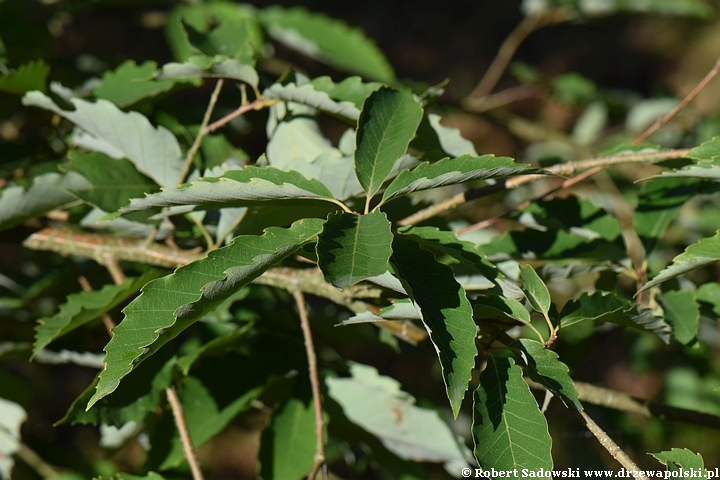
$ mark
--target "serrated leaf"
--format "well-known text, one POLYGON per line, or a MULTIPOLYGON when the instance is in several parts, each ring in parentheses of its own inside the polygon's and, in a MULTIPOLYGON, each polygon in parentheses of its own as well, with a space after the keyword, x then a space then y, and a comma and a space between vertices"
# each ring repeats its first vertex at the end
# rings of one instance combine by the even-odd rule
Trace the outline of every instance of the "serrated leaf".
POLYGON ((106 99, 91 103, 78 98, 70 98, 69 102, 74 106, 74 110, 64 110, 57 105, 47 96, 37 91, 26 93, 22 103, 27 106, 36 106, 54 112, 72 122, 82 129, 83 134, 74 136, 74 143, 93 150, 102 152, 114 158, 126 158, 132 162, 138 170, 163 186, 174 186, 178 182, 184 161, 177 140, 168 130, 162 127, 154 128, 146 117, 136 112, 124 112, 106 99))
POLYGON ((542 173, 542 170, 530 168, 526 165, 517 164, 510 158, 491 155, 478 156, 465 155, 455 158, 446 158, 433 163, 424 162, 413 169, 401 172, 388 186, 383 195, 382 204, 394 198, 414 192, 481 179, 499 178, 523 174, 542 173))
POLYGON ((161 275, 160 271, 152 270, 138 278, 129 278, 119 285, 107 285, 96 291, 87 291, 69 295, 64 303, 60 305, 58 313, 53 316, 40 319, 36 328, 36 338, 33 349, 33 356, 54 340, 97 318, 106 313, 140 290, 147 282, 161 275))
POLYGON ((186 62, 182 63, 171 62, 164 65, 160 71, 155 74, 154 78, 159 81, 179 81, 183 80, 188 81, 201 78, 227 78, 244 82, 254 87, 258 87, 259 79, 257 71, 250 65, 243 63, 236 59, 221 55, 213 57, 199 56, 191 56, 186 62))
POLYGON ((700 311, 695 297, 695 293, 691 291, 669 291, 663 293, 660 297, 660 301, 663 307, 665 321, 672 327, 673 335, 679 342, 686 345, 692 342, 696 337, 698 332, 700 315, 700 311))
POLYGON ((413 239, 422 245, 438 250, 454 258, 464 265, 483 274, 488 280, 493 281, 495 278, 504 276, 496 269, 494 264, 490 263, 482 252, 475 243, 458 239, 456 234, 451 231, 442 231, 435 227, 423 227, 412 226, 401 228, 399 231, 405 236, 413 239))
POLYGON ((8 229, 30 218, 37 217, 57 208, 61 208, 76 201, 77 197, 70 194, 65 190, 77 188, 81 189, 87 187, 87 181, 81 176, 74 173, 63 175, 56 173, 46 173, 33 178, 33 183, 27 190, 20 186, 12 185, 0 190, 0 230, 8 229))
POLYGON ((355 156, 355 172, 369 199, 379 191, 384 181, 390 174, 398 158, 406 152, 409 144, 414 136, 423 114, 422 107, 414 99, 412 93, 406 90, 400 91, 384 87, 369 95, 363 106, 358 123, 355 156))
POLYGON ((294 171, 285 171, 270 167, 263 168, 250 166, 240 170, 230 170, 217 177, 205 177, 194 182, 171 189, 164 188, 161 192, 138 199, 132 199, 129 205, 120 209, 122 214, 143 210, 177 205, 181 206, 192 205, 201 209, 205 209, 247 206, 283 200, 297 202, 301 200, 334 201, 333 195, 320 181, 306 178, 294 171))
POLYGON ((295 102, 315 108, 328 113, 346 118, 353 121, 357 121, 361 111, 352 103, 345 101, 338 102, 334 100, 325 92, 316 90, 313 84, 307 83, 302 85, 298 85, 291 83, 284 85, 276 83, 264 91, 263 94, 266 99, 275 99, 295 102))
POLYGON ((516 321, 526 325, 530 324, 531 320, 530 314, 523 304, 513 298, 509 298, 498 295, 488 294, 481 295, 474 299, 472 303, 474 312, 478 317, 492 319, 496 319, 516 321))
POLYGON ((661 463, 667 466, 672 472, 671 465, 676 468, 681 468, 687 472, 697 473, 697 477, 702 478, 706 477, 703 457, 698 453, 694 453, 690 450, 686 448, 682 449, 676 448, 670 450, 657 453, 649 453, 661 463))
POLYGON ((551 306, 551 297, 548 289, 544 282, 540 278, 535 271, 530 265, 520 265, 519 268, 524 281, 524 285, 527 298, 534 310, 545 315, 547 315, 551 306))
POLYGON ((323 273, 325 280, 337 287, 343 289, 369 277, 381 275, 387 271, 392 248, 393 237, 390 224, 385 213, 379 210, 365 215, 358 215, 341 212, 331 213, 324 225, 322 233, 318 236, 317 248, 318 264, 323 273))
POLYGON ((253 34, 252 29, 256 27, 253 18, 236 18, 220 16, 222 17, 214 17, 215 22, 220 21, 219 25, 204 26, 198 30, 181 20, 181 24, 184 29, 193 52, 212 57, 220 55, 237 58, 244 63, 253 63, 257 54, 255 45, 253 43, 253 34))
POLYGON ((100 83, 92 90, 96 97, 107 100, 121 107, 125 107, 145 98, 154 96, 170 90, 175 85, 175 81, 169 80, 157 80, 153 77, 158 73, 157 64, 151 61, 147 61, 138 66, 133 60, 127 60, 113 71, 108 71, 104 74, 100 83))
POLYGON ((273 39, 292 49, 298 50, 310 57, 325 61, 340 69, 360 74, 365 77, 389 83, 394 81, 395 75, 388 61, 374 43, 365 36, 360 29, 349 27, 341 21, 327 17, 323 14, 310 12, 302 8, 285 9, 274 5, 260 12, 260 19, 273 39))
POLYGON ((291 170, 299 172, 307 178, 313 178, 323 183, 332 192, 334 197, 339 200, 345 200, 352 197, 362 195, 363 190, 357 179, 354 169, 354 166, 352 157, 346 157, 336 150, 331 150, 322 154, 311 162, 298 158, 292 160, 285 164, 285 170, 291 170))
POLYGON ((454 278, 451 268, 437 262, 431 252, 423 249, 414 241, 399 235, 395 235, 391 260, 405 289, 421 309, 423 321, 438 354, 449 400, 454 415, 457 416, 470 380, 477 349, 475 344, 476 326, 472 316, 472 309, 463 289, 454 278))
POLYGON ((4 92, 14 94, 21 95, 29 91, 38 90, 43 92, 47 90, 46 81, 47 77, 50 72, 50 67, 41 60, 36 61, 32 61, 19 67, 16 71, 11 71, 3 74, 0 78, 0 92, 4 92))
POLYGON ((438 114, 426 113, 421 122, 416 137, 411 143, 411 147, 423 152, 422 158, 427 161, 433 162, 444 158, 448 156, 457 157, 465 155, 479 156, 472 142, 462 137, 458 128, 446 127, 440 123, 441 118, 438 114))
POLYGON ((697 183, 688 180, 667 178, 667 179, 659 178, 642 184, 637 206, 634 215, 635 232, 639 235, 647 254, 652 252, 669 225, 677 216, 681 208, 696 191, 697 183))
POLYGON ((543 385, 562 401, 569 408, 573 407, 578 410, 584 410, 579 400, 579 395, 569 374, 569 369, 566 364, 560 361, 557 353, 547 348, 540 342, 530 339, 523 338, 512 343, 507 347, 520 349, 523 360, 527 367, 527 373, 532 380, 543 385))
POLYGON ((481 467, 485 470, 493 468, 499 470, 528 469, 533 472, 541 469, 552 470, 553 464, 551 453, 552 442, 545 417, 540 411, 533 395, 523 377, 522 369, 510 358, 490 356, 487 361, 487 366, 480 376, 480 383, 474 394, 473 426, 472 430, 475 447, 474 454, 481 467))
POLYGON ((268 426, 263 432, 261 443, 260 459, 261 463, 260 472, 261 477, 265 479, 290 480, 297 480, 306 476, 313 466, 316 445, 315 418, 313 404, 296 398, 290 398, 273 413, 268 426))
POLYGON ((672 264, 667 267, 660 272, 651 280, 644 285, 638 292, 639 293, 678 276, 708 265, 720 260, 720 230, 714 236, 704 238, 692 245, 688 246, 684 252, 674 258, 672 264))
POLYGON ((672 330, 662 317, 655 317, 651 309, 640 309, 635 305, 608 292, 597 291, 591 294, 585 293, 581 294, 579 298, 566 303, 559 315, 561 328, 565 328, 584 321, 609 322, 649 331, 659 336, 665 343, 669 343, 672 330))
POLYGON ((348 77, 339 82, 335 83, 329 76, 323 76, 312 79, 309 83, 315 87, 315 90, 327 93, 332 99, 342 102, 352 102, 359 111, 365 100, 370 94, 383 86, 383 84, 378 82, 363 82, 361 78, 356 76, 348 77))
POLYGON ((158 407, 165 397, 165 389, 171 385, 176 358, 170 349, 166 349, 153 356, 128 375, 127 381, 122 383, 111 395, 103 399, 87 411, 85 407, 95 391, 98 381, 97 377, 74 401, 62 419, 55 424, 89 424, 96 425, 105 424, 119 427, 129 422, 141 422, 158 407))
POLYGON ((351 378, 329 378, 325 380, 330 396, 339 403, 348 419, 378 438, 386 448, 399 457, 408 460, 432 462, 458 462, 460 467, 468 465, 457 440, 448 426, 434 410, 417 407, 414 397, 401 390, 399 382, 390 377, 379 375, 375 368, 357 363, 350 363, 351 378))
POLYGON ((318 219, 304 219, 296 222, 288 229, 268 228, 262 236, 238 236, 231 245, 210 252, 206 257, 179 268, 172 274, 148 283, 140 296, 124 309, 125 318, 114 330, 114 335, 106 347, 105 369, 100 375, 97 391, 88 404, 88 408, 115 390, 121 381, 135 366, 219 304, 226 298, 296 250, 302 245, 312 240, 320 233, 323 221, 318 219))
POLYGON ((391 302, 391 305, 382 308, 378 315, 376 315, 368 311, 357 314, 344 321, 340 324, 345 325, 364 323, 384 322, 390 320, 421 320, 422 316, 419 309, 413 302, 408 299, 402 299, 391 302))
POLYGON ((83 189, 76 188, 71 190, 76 196, 106 212, 113 212, 128 204, 131 198, 141 197, 147 193, 153 193, 159 189, 156 183, 137 171, 133 164, 125 159, 113 159, 100 152, 85 152, 78 150, 71 150, 68 154, 70 162, 65 165, 66 170, 78 173, 87 179, 88 185, 83 189))

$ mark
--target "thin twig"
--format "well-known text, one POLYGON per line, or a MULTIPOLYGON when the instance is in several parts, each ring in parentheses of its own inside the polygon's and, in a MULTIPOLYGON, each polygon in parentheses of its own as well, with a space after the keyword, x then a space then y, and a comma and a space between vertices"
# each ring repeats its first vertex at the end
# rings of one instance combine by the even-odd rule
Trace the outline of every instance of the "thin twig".
POLYGON ((466 97, 463 101, 463 107, 467 110, 476 113, 480 113, 501 107, 517 101, 535 97, 538 93, 539 89, 531 85, 520 85, 520 86, 508 88, 493 94, 478 98, 472 97, 466 97))
POLYGON ((203 139, 209 132, 207 126, 217 101, 224 82, 222 78, 217 81, 206 110, 201 124, 193 143, 187 153, 185 161, 178 183, 179 184, 184 182, 188 175, 195 155, 199 149, 203 139))
MULTIPOLYGON (((113 335, 112 330, 116 326, 115 322, 111 318, 108 313, 102 314, 102 320, 105 327, 109 335, 111 336, 113 335)), ((83 291, 88 292, 93 290, 87 279, 83 276, 81 274, 78 278, 78 282, 83 290, 83 291)))
MULTIPOLYGON (((679 158, 689 153, 690 149, 667 150, 669 151, 617 155, 573 161, 552 166, 545 169, 547 173, 564 176, 570 175, 579 170, 590 169, 594 174, 607 167, 624 164, 641 163, 654 163, 674 158, 679 158)), ((522 175, 508 179, 501 183, 467 191, 456 195, 444 201, 421 210, 399 221, 398 225, 403 226, 416 224, 459 206, 470 200, 474 200, 502 190, 510 190, 522 185, 545 177, 545 175, 522 175)), ((566 188, 578 182, 569 178, 570 183, 565 184, 560 188, 566 188)), ((591 175, 580 177, 584 179, 591 175)))
POLYGON ((193 446, 190 438, 181 403, 173 386, 165 389, 167 398, 172 410, 175 421, 183 447, 184 454, 192 473, 193 480, 203 480, 203 476, 199 466, 193 446))
POLYGON ((234 119, 251 110, 260 109, 275 103, 276 100, 266 101, 264 97, 260 96, 253 101, 242 105, 237 109, 224 117, 212 123, 206 128, 207 132, 211 133, 225 125, 234 119))
POLYGON ((506 38, 503 42, 497 54, 493 60, 479 83, 469 95, 467 100, 462 102, 465 108, 465 103, 470 103, 477 107, 478 100, 488 95, 494 88, 509 64, 521 43, 534 31, 552 21, 554 15, 550 12, 546 11, 526 16, 506 38))
POLYGON ((293 294, 298 309, 305 345, 314 404, 316 425, 316 449, 313 466, 308 476, 308 480, 314 480, 318 471, 322 468, 323 475, 323 479, 327 480, 327 471, 325 465, 324 434, 325 424, 323 414, 322 402, 315 350, 303 293, 296 289, 293 294))
POLYGON ((633 472, 635 478, 643 480, 649 480, 627 454, 608 436, 606 432, 599 427, 585 411, 581 410, 578 412, 585 422, 587 427, 590 431, 596 437, 599 442, 610 454, 617 461, 627 470, 633 472))
POLYGON ((126 278, 116 259, 107 252, 103 257, 105 267, 106 267, 110 274, 115 284, 119 285, 125 282, 126 278))
POLYGON ((639 145, 657 130, 668 122, 674 117, 694 99, 707 85, 720 71, 720 57, 718 59, 712 68, 707 74, 685 98, 671 111, 663 117, 659 119, 644 132, 634 140, 634 145, 639 145))
POLYGON ((33 450, 24 443, 19 441, 19 447, 16 453, 17 457, 21 459, 26 464, 32 468, 41 478, 52 478, 57 476, 60 474, 52 466, 47 463, 33 450))

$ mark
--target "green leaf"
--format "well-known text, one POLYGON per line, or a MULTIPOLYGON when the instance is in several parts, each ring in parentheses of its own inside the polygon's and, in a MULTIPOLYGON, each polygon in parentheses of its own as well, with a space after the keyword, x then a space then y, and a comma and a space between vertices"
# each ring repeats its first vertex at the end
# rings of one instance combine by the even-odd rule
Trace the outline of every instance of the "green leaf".
POLYGON ((708 265, 720 260, 720 230, 714 236, 704 238, 692 245, 688 246, 684 252, 674 258, 672 264, 664 269, 642 287, 638 292, 639 293, 678 276, 708 265))
POLYGON ((27 106, 36 106, 53 112, 76 124, 83 132, 75 134, 73 140, 76 145, 92 150, 102 152, 114 158, 126 158, 132 162, 139 171, 156 181, 160 186, 174 186, 178 182, 184 161, 177 141, 170 131, 162 127, 154 128, 146 117, 136 112, 124 112, 106 99, 91 103, 78 98, 70 98, 69 102, 74 106, 74 110, 63 110, 47 96, 37 91, 26 93, 22 103, 27 106))
POLYGON ((634 214, 635 231, 639 236, 645 248, 646 255, 653 251, 669 225, 677 216, 681 208, 697 190, 697 183, 682 179, 660 178, 644 183, 641 188, 637 208, 634 214))
POLYGON ((425 247, 429 247, 450 256, 458 261, 463 265, 468 267, 481 273, 491 281, 498 277, 504 276, 496 269, 495 265, 488 261, 486 257, 475 243, 458 239, 456 234, 451 231, 444 231, 434 227, 423 227, 411 226, 398 229, 403 235, 416 241, 425 247))
POLYGON ((421 309, 423 321, 437 350, 449 399, 453 414, 457 417, 461 404, 469 383, 477 350, 475 343, 476 326, 472 316, 472 309, 463 289, 454 278, 452 270, 447 266, 437 262, 431 252, 423 249, 414 241, 399 235, 395 235, 391 260, 405 289, 421 309))
POLYGON ((357 121, 360 115, 360 110, 352 103, 345 101, 338 102, 334 100, 325 92, 316 90, 313 84, 307 83, 299 86, 293 83, 283 85, 276 83, 264 91, 263 94, 266 99, 275 99, 295 102, 315 108, 328 113, 346 118, 353 121, 357 121))
POLYGON ((58 313, 51 317, 39 319, 36 329, 36 338, 33 349, 33 356, 54 340, 97 318, 106 313, 139 291, 141 287, 151 280, 160 276, 160 271, 152 270, 138 278, 129 278, 119 285, 107 285, 96 291, 87 291, 69 295, 64 303, 60 305, 58 313))
POLYGON ((720 284, 713 282, 702 284, 696 291, 696 299, 700 302, 707 303, 711 305, 713 313, 718 317, 720 317, 720 284))
POLYGON ((312 79, 309 83, 314 86, 315 90, 326 93, 334 100, 342 102, 350 102, 354 104, 359 111, 365 100, 370 94, 383 86, 383 84, 378 82, 363 82, 361 78, 356 76, 348 77, 337 83, 333 82, 330 76, 323 76, 312 79))
POLYGON ((360 74, 365 77, 389 83, 394 81, 395 75, 388 61, 374 43, 365 36, 360 29, 349 27, 343 22, 318 13, 309 12, 303 8, 285 9, 274 5, 260 12, 260 19, 271 37, 289 48, 298 50, 312 58, 327 62, 340 69, 360 74))
POLYGON ((72 171, 83 175, 89 184, 83 189, 76 188, 71 190, 76 196, 106 212, 113 212, 128 204, 131 198, 141 197, 145 194, 154 192, 159 189, 156 183, 137 171, 133 164, 125 159, 113 159, 100 152, 84 152, 73 148, 68 154, 70 161, 65 167, 68 171, 72 171))
POLYGON ((334 201, 333 195, 324 184, 314 179, 308 179, 293 170, 288 172, 270 167, 263 168, 250 166, 240 170, 230 170, 217 177, 206 177, 188 184, 184 184, 172 189, 164 188, 161 192, 140 198, 132 199, 129 205, 120 209, 122 214, 149 209, 177 205, 181 206, 190 205, 204 209, 246 206, 282 200, 291 201, 296 205, 300 200, 311 200, 334 201))
POLYGON ((384 87, 370 94, 365 102, 359 118, 355 154, 355 170, 359 181, 367 194, 368 199, 377 193, 385 180, 390 174, 398 158, 406 153, 409 143, 414 136, 423 114, 422 107, 414 99, 412 93, 406 90, 400 91, 384 87))
POLYGON ((294 160, 301 160, 308 163, 313 162, 325 153, 335 150, 332 144, 322 132, 314 116, 316 111, 312 108, 294 102, 282 103, 274 104, 270 109, 270 115, 268 119, 267 132, 269 139, 266 149, 267 160, 270 166, 284 170, 289 170, 296 166, 294 160))
POLYGON ((462 137, 458 128, 446 127, 440 123, 441 118, 438 114, 426 113, 422 120, 418 129, 416 138, 411 142, 411 147, 423 152, 422 159, 432 162, 442 159, 448 156, 456 157, 467 155, 477 157, 478 154, 472 142, 462 137))
POLYGON ((473 426, 472 430, 475 447, 474 454, 481 467, 485 470, 493 468, 499 470, 528 469, 534 472, 541 469, 552 470, 553 464, 551 453, 552 442, 545 417, 540 411, 535 399, 523 377, 522 369, 510 358, 490 356, 487 360, 487 366, 480 376, 480 383, 474 394, 473 426))
POLYGON ((46 173, 33 178, 31 187, 26 190, 22 186, 12 185, 0 190, 0 230, 8 229, 28 219, 40 216, 52 210, 63 207, 76 201, 76 197, 69 194, 66 190, 75 188, 82 189, 87 187, 87 180, 74 173, 63 175, 56 173, 46 173))
MULTIPOLYGON (((114 480, 165 480, 165 478, 159 474, 154 472, 150 472, 145 476, 138 476, 126 473, 122 473, 115 474, 117 475, 111 479, 114 480)), ((103 480, 101 476, 98 480, 103 480)))
POLYGON ((408 299, 401 299, 391 302, 391 305, 382 308, 378 316, 368 311, 357 314, 343 321, 341 325, 347 325, 361 323, 378 322, 382 322, 390 320, 421 320, 422 318, 419 308, 413 302, 408 299))
POLYGON ((72 404, 65 415, 57 424, 89 424, 98 425, 103 424, 121 427, 129 422, 141 422, 165 400, 165 389, 171 385, 176 358, 172 353, 171 349, 164 349, 144 362, 129 374, 124 382, 109 396, 103 399, 87 411, 85 407, 95 391, 98 381, 97 377, 80 395, 72 404))
POLYGON ((490 319, 495 319, 516 321, 528 326, 531 321, 530 314, 523 304, 513 298, 509 298, 498 295, 487 294, 478 296, 472 303, 474 312, 478 317, 490 319))
POLYGON ((183 374, 187 376, 192 366, 203 356, 222 353, 235 344, 251 330, 255 323, 250 322, 241 328, 234 329, 211 340, 195 350, 185 355, 178 359, 177 364, 183 374))
POLYGON ((127 60, 113 71, 107 71, 103 76, 99 85, 94 88, 93 92, 97 98, 105 99, 121 107, 125 107, 145 98, 155 96, 161 93, 169 91, 174 86, 175 82, 171 80, 156 80, 152 77, 158 73, 157 64, 151 61, 147 61, 137 66, 134 60, 127 60))
POLYGON ((296 398, 290 398, 274 412, 262 435, 260 458, 261 463, 260 472, 261 477, 265 479, 290 480, 297 480, 306 476, 313 466, 315 452, 316 440, 314 407, 312 402, 305 402, 296 398))
POLYGON ((547 287, 530 265, 520 265, 519 268, 524 281, 525 290, 527 294, 527 298, 534 310, 547 316, 548 313, 551 306, 551 297, 547 287))
POLYGON ((161 71, 156 73, 154 79, 160 81, 190 81, 202 78, 225 78, 242 81, 254 87, 258 87, 259 79, 257 71, 250 65, 241 62, 233 58, 228 58, 222 55, 218 55, 214 57, 198 56, 190 56, 185 63, 177 63, 173 62, 163 65, 161 71))
POLYGON ((418 407, 413 396, 401 390, 399 382, 390 377, 379 375, 375 368, 357 363, 350 363, 351 378, 329 378, 325 380, 330 396, 341 406, 346 417, 351 421, 379 439, 387 449, 402 459, 429 462, 458 462, 453 465, 459 467, 467 465, 461 447, 449 427, 434 410, 418 407))
POLYGON ((561 328, 565 328, 584 321, 609 322, 649 331, 659 336, 665 343, 669 343, 672 330, 662 317, 655 317, 651 309, 645 309, 641 310, 635 305, 608 292, 597 291, 591 294, 583 293, 578 299, 567 302, 559 314, 561 328))
POLYGON ((703 457, 698 453, 694 453, 690 450, 686 448, 682 449, 677 448, 673 448, 669 451, 649 454, 654 457, 661 463, 667 466, 669 471, 675 471, 679 468, 683 469, 687 472, 697 472, 697 476, 704 479, 706 476, 703 457))
POLYGON ((526 165, 516 164, 511 158, 488 155, 478 156, 465 155, 455 158, 446 158, 434 163, 425 162, 410 170, 403 171, 392 181, 383 194, 382 204, 394 198, 418 191, 426 190, 443 186, 458 184, 474 180, 507 177, 521 174, 542 173, 541 170, 530 168, 526 165))
POLYGON ((527 373, 532 380, 543 385, 562 401, 569 408, 573 407, 578 410, 584 410, 579 397, 569 373, 569 367, 559 360, 558 354, 547 348, 540 342, 530 339, 523 338, 512 343, 507 347, 518 349, 522 352, 522 358, 527 367, 527 373))
POLYGON ((270 228, 261 236, 238 236, 231 245, 211 252, 204 258, 177 269, 173 274, 150 282, 143 289, 143 293, 124 309, 125 318, 114 330, 114 335, 106 347, 105 369, 100 375, 97 391, 88 404, 88 408, 115 390, 121 381, 135 366, 219 304, 226 298, 296 250, 302 245, 312 240, 320 233, 323 221, 318 219, 304 219, 295 223, 288 229, 270 228))
POLYGON ((391 225, 384 212, 377 211, 364 215, 349 214, 344 212, 330 213, 322 231, 318 238, 317 247, 318 264, 323 273, 325 280, 337 287, 343 289, 369 277, 381 275, 387 271, 389 266, 388 262, 392 251, 393 236, 391 232, 391 225))
POLYGON ((694 159, 702 162, 707 161, 714 162, 720 160, 720 136, 717 136, 708 141, 704 142, 699 146, 694 148, 684 156, 687 158, 694 159))
POLYGON ((42 92, 46 92, 46 79, 50 71, 50 67, 41 60, 36 61, 32 61, 19 67, 17 71, 11 71, 0 76, 0 92, 4 92, 18 95, 22 95, 29 91, 38 90, 42 92))
POLYGON ((686 345, 692 342, 696 338, 699 326, 700 311, 695 297, 695 293, 691 291, 669 291, 662 294, 660 301, 663 307, 665 315, 665 321, 672 327, 673 335, 679 342, 686 345))
POLYGON ((0 398, 0 478, 5 478, 10 479, 14 464, 14 460, 13 455, 16 454, 21 447, 21 426, 27 418, 27 414, 24 408, 20 405, 4 398, 0 398))

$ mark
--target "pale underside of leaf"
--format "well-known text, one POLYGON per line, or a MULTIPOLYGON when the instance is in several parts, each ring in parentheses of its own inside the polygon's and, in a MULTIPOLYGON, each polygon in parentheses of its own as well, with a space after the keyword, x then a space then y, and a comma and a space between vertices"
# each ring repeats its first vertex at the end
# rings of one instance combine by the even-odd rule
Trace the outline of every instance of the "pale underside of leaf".
POLYGON ((325 92, 316 90, 312 84, 308 83, 299 86, 293 83, 290 83, 285 85, 275 84, 265 90, 263 93, 266 99, 275 99, 295 102, 310 106, 319 110, 346 118, 354 122, 359 118, 360 111, 353 103, 345 101, 338 102, 334 100, 325 92))
POLYGON ((115 390, 122 379, 142 360, 153 353, 231 295, 260 275, 266 270, 317 236, 321 230, 323 221, 318 219, 306 219, 295 222, 289 229, 270 228, 261 236, 238 236, 231 245, 211 252, 204 258, 179 268, 175 273, 148 283, 143 289, 143 293, 124 309, 125 318, 114 330, 114 335, 106 347, 105 370, 101 373, 96 392, 88 403, 88 409, 95 403, 115 390))

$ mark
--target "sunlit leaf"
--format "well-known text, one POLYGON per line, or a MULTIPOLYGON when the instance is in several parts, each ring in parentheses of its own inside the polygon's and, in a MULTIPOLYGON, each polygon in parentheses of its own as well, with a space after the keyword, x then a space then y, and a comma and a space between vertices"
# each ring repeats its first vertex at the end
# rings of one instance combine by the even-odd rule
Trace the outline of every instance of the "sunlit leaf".
POLYGON ((322 271, 326 281, 340 288, 346 288, 366 278, 381 275, 388 270, 389 260, 392 250, 393 236, 390 229, 391 225, 384 212, 377 211, 364 215, 358 215, 341 212, 330 214, 318 238, 317 247, 318 264, 322 271))
POLYGON ((527 294, 527 298, 534 310, 547 315, 551 306, 551 297, 548 289, 544 282, 540 278, 535 271, 530 265, 519 265, 520 271, 523 278, 525 290, 527 294))
POLYGON ((361 108, 366 98, 373 92, 384 85, 378 82, 363 82, 361 78, 356 76, 348 77, 339 82, 335 83, 329 76, 322 76, 310 80, 309 83, 313 85, 317 91, 325 92, 333 99, 340 102, 350 102, 354 104, 358 110, 361 108))
POLYGON ((678 276, 708 265, 720 260, 720 231, 713 236, 701 239, 700 241, 687 247, 683 253, 675 257, 670 265, 664 269, 637 291, 639 293, 678 276))
POLYGON ((158 72, 156 63, 149 60, 138 66, 133 60, 127 60, 113 71, 109 71, 104 74, 99 85, 93 89, 93 93, 99 98, 107 100, 121 107, 125 107, 145 98, 154 96, 168 91, 174 86, 175 82, 171 80, 157 80, 153 78, 158 72))
POLYGON ((79 145, 93 150, 102 152, 114 158, 126 158, 132 162, 138 170, 163 186, 174 186, 178 181, 184 163, 178 142, 168 130, 162 127, 154 128, 146 117, 136 112, 124 112, 108 100, 99 100, 93 103, 77 98, 71 98, 70 102, 74 106, 75 110, 64 110, 57 105, 47 96, 37 91, 26 93, 23 99, 23 105, 35 106, 52 111, 74 123, 83 131, 84 135, 75 135, 74 142, 79 145))
POLYGON ((474 407, 472 432, 475 446, 475 457, 482 468, 486 470, 493 468, 499 470, 527 469, 535 472, 541 469, 552 470, 553 464, 551 453, 552 442, 545 417, 540 411, 536 401, 523 377, 522 369, 516 365, 512 358, 490 356, 487 360, 487 366, 480 376, 480 384, 474 393, 474 407))
POLYGON ((190 81, 201 78, 225 78, 241 81, 257 88, 259 81, 259 77, 255 68, 236 59, 219 55, 214 57, 198 56, 192 56, 183 63, 177 63, 173 62, 163 65, 161 70, 154 75, 154 78, 159 81, 190 81))
POLYGON ((457 416, 470 380, 477 349, 475 344, 476 326, 472 316, 472 309, 463 289, 456 281, 450 268, 437 262, 431 252, 423 249, 414 241, 399 235, 395 235, 391 260, 404 287, 421 310, 423 320, 438 353, 448 396, 454 415, 457 416))
POLYGON ((288 229, 270 228, 261 236, 238 236, 231 245, 212 251, 204 258, 179 268, 175 273, 148 283, 140 296, 124 309, 125 318, 114 330, 114 335, 106 347, 105 370, 101 373, 96 393, 88 403, 88 408, 115 390, 122 379, 140 362, 149 356, 239 289, 306 243, 314 239, 320 233, 323 221, 318 219, 304 219, 295 223, 288 229))
POLYGON ((276 83, 262 92, 266 99, 276 99, 295 102, 310 106, 319 110, 355 121, 359 118, 360 110, 352 103, 345 101, 338 102, 332 99, 326 92, 315 89, 313 84, 307 83, 299 86, 293 83, 282 85, 276 83))
POLYGON ((14 465, 14 460, 13 455, 16 454, 21 447, 21 426, 27 418, 27 414, 24 408, 15 402, 0 397, 0 477, 9 479, 14 465))

